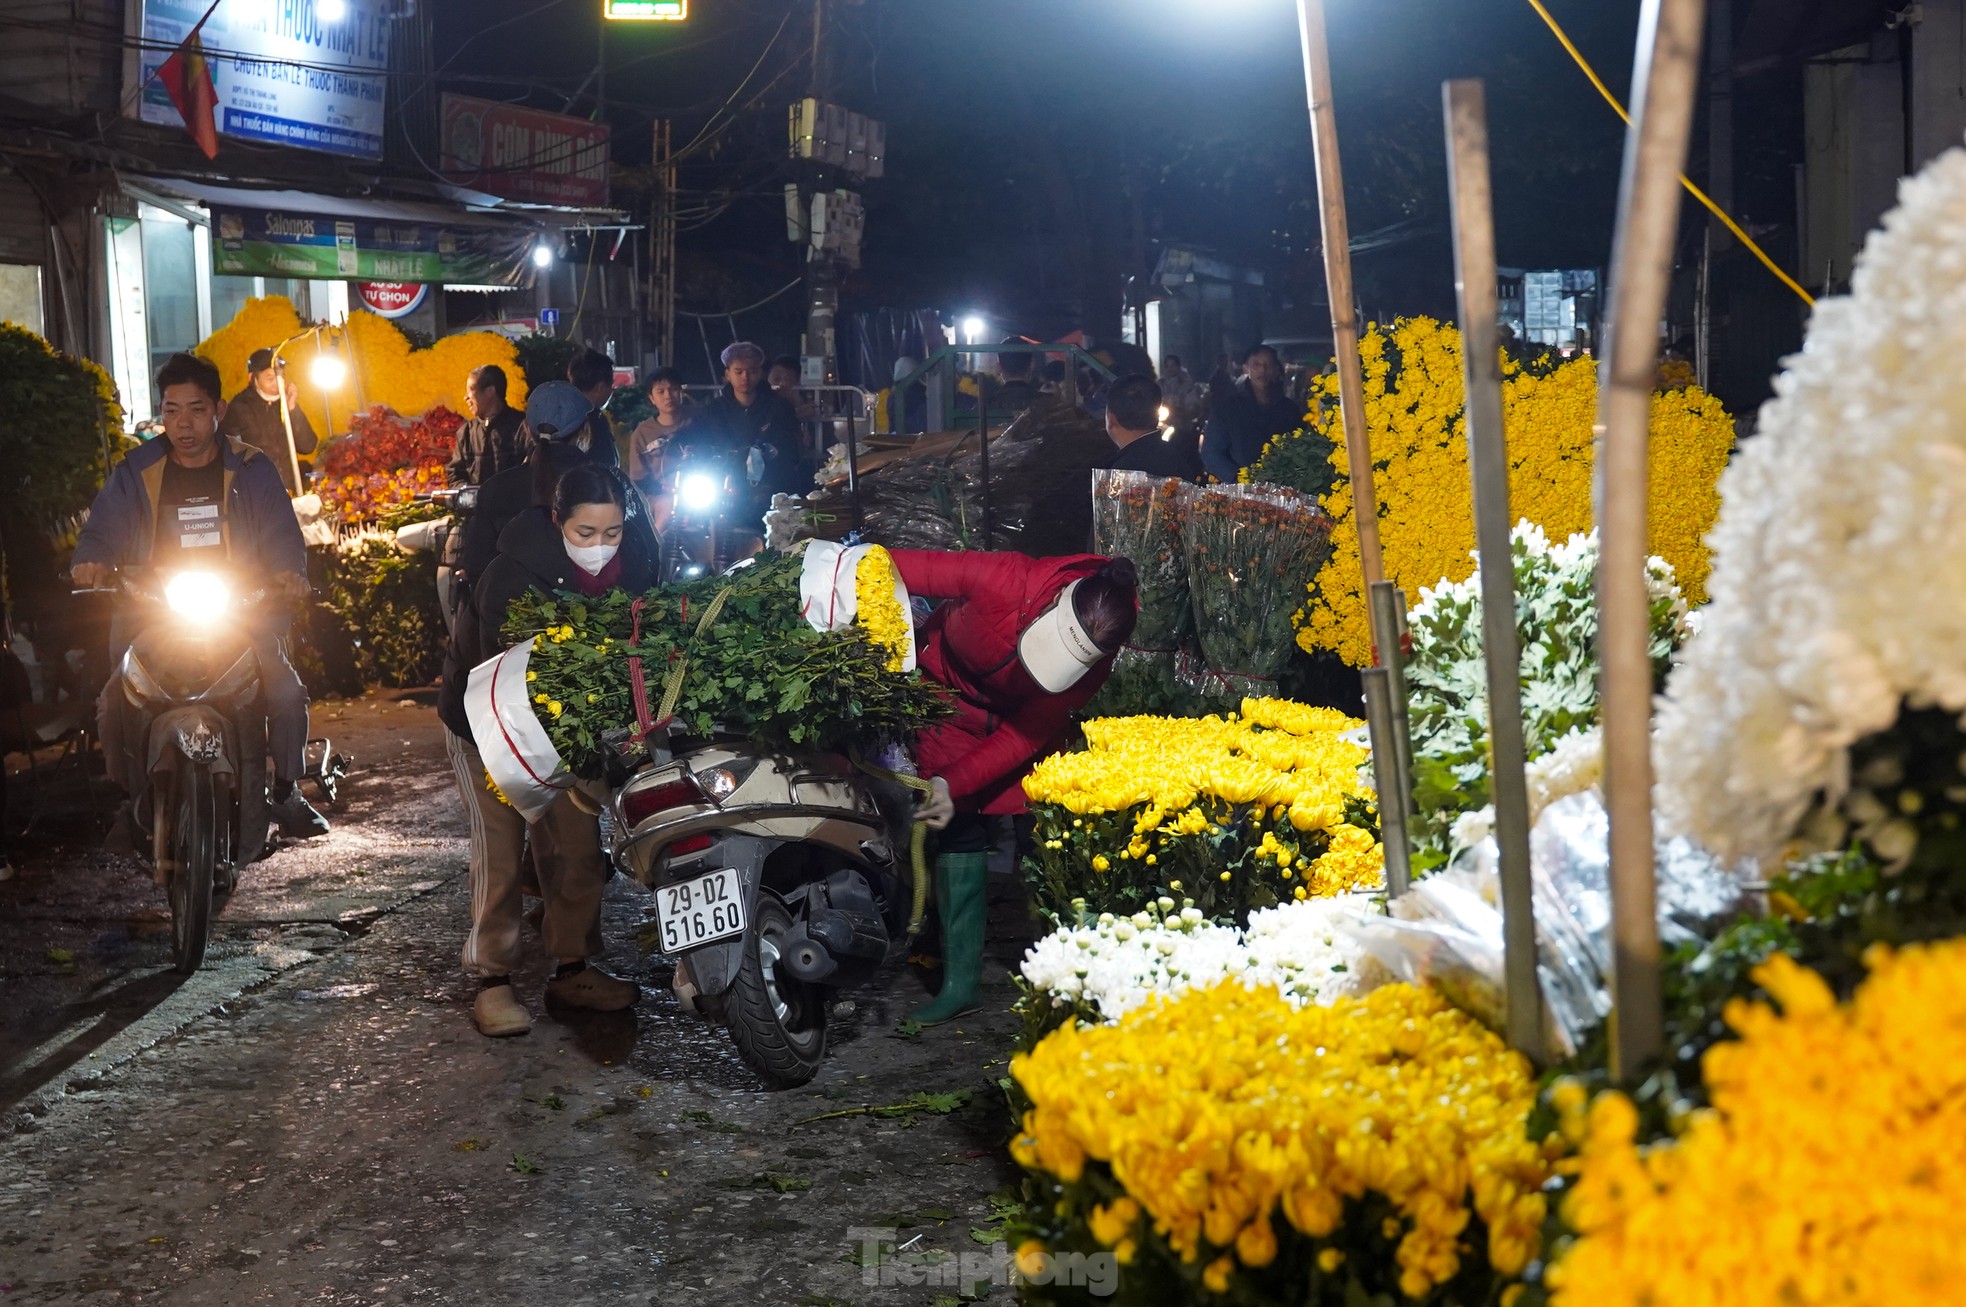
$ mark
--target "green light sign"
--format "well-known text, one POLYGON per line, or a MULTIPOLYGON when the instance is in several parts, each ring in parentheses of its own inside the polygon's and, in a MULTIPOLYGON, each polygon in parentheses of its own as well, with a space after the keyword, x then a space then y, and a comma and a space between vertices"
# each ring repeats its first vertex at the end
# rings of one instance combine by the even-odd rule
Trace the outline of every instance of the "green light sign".
POLYGON ((669 22, 685 20, 688 16, 688 0, 604 0, 604 19, 615 21, 669 22))

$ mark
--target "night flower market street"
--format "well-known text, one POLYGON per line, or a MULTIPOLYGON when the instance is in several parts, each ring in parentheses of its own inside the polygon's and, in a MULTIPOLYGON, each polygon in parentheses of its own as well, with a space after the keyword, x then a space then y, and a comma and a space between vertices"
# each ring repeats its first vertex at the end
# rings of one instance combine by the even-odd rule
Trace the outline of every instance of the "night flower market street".
MULTIPOLYGON (((1000 964, 985 965, 986 1012, 907 1038, 896 1023, 921 983, 884 977, 834 1015, 832 1051, 815 1081, 799 1091, 764 1093, 721 1032, 678 1011, 665 960, 636 943, 650 896, 616 877, 603 913, 610 969, 644 987, 631 1012, 546 1015, 525 1038, 489 1042, 469 1025, 470 984, 455 964, 468 902, 463 821, 445 773, 431 770, 439 739, 432 711, 383 696, 320 708, 315 722, 358 760, 332 835, 249 868, 236 903, 219 918, 213 961, 180 984, 154 931, 164 908, 134 864, 86 854, 68 886, 29 853, 21 879, 0 887, 0 944, 10 994, 47 994, 38 1010, 8 1013, 0 1062, 0 1299, 9 1304, 407 1303, 472 1301, 579 1303, 928 1304, 975 1290, 1008 1302, 1008 1264, 990 1196, 1013 1181, 1001 1078, 1010 1046, 1010 991, 1000 964)), ((539 963, 516 983, 535 995, 545 976, 539 963)), ((1020 933, 1014 916, 992 927, 998 937, 1020 933)))

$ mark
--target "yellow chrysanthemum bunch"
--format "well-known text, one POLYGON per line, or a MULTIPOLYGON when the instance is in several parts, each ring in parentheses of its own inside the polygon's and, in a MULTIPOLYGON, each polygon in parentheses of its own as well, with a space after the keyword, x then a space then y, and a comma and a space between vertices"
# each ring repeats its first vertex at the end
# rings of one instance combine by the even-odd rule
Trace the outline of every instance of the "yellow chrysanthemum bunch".
POLYGON ((1096 719, 1083 725, 1088 748, 1042 760, 1023 781, 1035 814, 1040 906, 1063 918, 1078 900, 1093 911, 1131 912, 1165 894, 1192 897, 1207 916, 1238 916, 1287 898, 1305 899, 1378 886, 1384 873, 1381 848, 1371 832, 1348 823, 1369 803, 1371 791, 1360 775, 1369 750, 1348 735, 1361 725, 1341 712, 1273 699, 1244 699, 1241 714, 1194 719, 1150 716, 1096 719))
POLYGON ((1504 1279, 1518 1276, 1538 1250, 1549 1162, 1525 1131, 1535 1092, 1532 1067, 1493 1034, 1431 991, 1397 983, 1326 1007, 1293 1008, 1274 991, 1230 984, 1147 1005, 1113 1025, 1065 1026, 1010 1066, 1032 1105, 1011 1148, 1016 1161, 1059 1182, 1045 1209, 1027 1214, 1052 1247, 1084 1246, 1082 1231, 1116 1252, 1123 1267, 1161 1259, 1201 1268, 1204 1287, 1225 1294, 1237 1275, 1273 1264, 1287 1241, 1308 1240, 1312 1248, 1286 1261, 1357 1281, 1361 1298, 1396 1287, 1409 1298, 1422 1298, 1476 1260, 1504 1279), (1474 1215, 1487 1226, 1484 1245, 1466 1239, 1474 1215))
POLYGON ((1782 1007, 1733 1001, 1725 1015, 1741 1039, 1712 1047, 1702 1061, 1713 1107, 1697 1115, 1678 1141, 1643 1152, 1635 1143, 1637 1115, 1623 1095, 1603 1094, 1584 1115, 1580 1090, 1563 1103, 1566 1132, 1583 1140, 1576 1184, 1563 1203, 1563 1217, 1582 1236, 1549 1274, 1558 1307, 1725 1302, 1734 1307, 1813 1307, 1955 1303, 1966 1278, 1966 939, 1897 950, 1876 946, 1866 958, 1872 972, 1849 1003, 1840 1007, 1823 979, 1779 953, 1752 974, 1782 1007))
MULTIPOLYGON (((492 363, 505 369, 508 380, 507 403, 523 408, 527 390, 515 345, 492 332, 467 332, 445 337, 427 349, 418 349, 393 323, 374 314, 360 311, 350 314, 339 341, 330 345, 349 363, 349 379, 333 392, 323 392, 312 383, 311 366, 320 342, 314 335, 295 340, 282 350, 288 380, 297 387, 301 405, 315 423, 331 412, 336 430, 344 428, 350 416, 373 405, 382 404, 402 414, 420 414, 439 403, 457 413, 467 413, 466 380, 472 369, 492 363)), ((278 346, 301 331, 304 325, 290 301, 281 296, 249 300, 226 326, 219 329, 198 346, 196 352, 219 367, 227 398, 247 385, 246 361, 254 349, 278 346)))
POLYGON ((889 653, 885 669, 895 673, 903 670, 909 643, 911 623, 896 594, 896 571, 891 557, 885 548, 875 545, 862 556, 855 569, 856 608, 855 621, 865 629, 871 641, 889 653))
MULTIPOLYGON (((1422 587, 1466 578, 1474 568, 1471 490, 1466 455, 1461 340, 1457 329, 1427 317, 1372 328, 1361 342, 1368 435, 1374 456, 1385 572, 1413 599, 1422 587)), ((1560 539, 1592 527, 1593 428, 1598 386, 1595 358, 1581 357, 1561 362, 1505 362, 1504 398, 1512 512, 1560 539)), ((1690 604, 1703 603, 1708 560, 1702 538, 1718 514, 1718 479, 1734 443, 1733 421, 1716 398, 1689 384, 1661 392, 1653 399, 1649 550, 1671 562, 1690 604)), ((1331 552, 1299 617, 1298 643, 1308 651, 1333 650, 1354 666, 1370 661, 1360 566, 1335 376, 1325 376, 1310 420, 1333 445, 1331 461, 1339 476, 1322 504, 1335 521, 1331 552)))

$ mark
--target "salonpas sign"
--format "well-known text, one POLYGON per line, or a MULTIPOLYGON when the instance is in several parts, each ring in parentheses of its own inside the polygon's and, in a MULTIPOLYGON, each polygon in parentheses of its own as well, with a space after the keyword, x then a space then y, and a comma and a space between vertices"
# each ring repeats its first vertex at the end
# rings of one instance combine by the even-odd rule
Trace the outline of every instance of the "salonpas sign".
POLYGON ((368 159, 382 158, 389 42, 388 0, 225 0, 213 7, 209 0, 142 0, 129 6, 142 38, 125 67, 132 84, 142 86, 134 112, 142 121, 174 126, 183 124, 155 72, 204 18, 200 38, 216 88, 216 124, 221 135, 368 159))
POLYGON ((532 232, 524 227, 456 224, 385 218, 353 218, 244 208, 212 204, 213 270, 217 274, 392 282, 446 282, 521 286, 529 283, 532 232))

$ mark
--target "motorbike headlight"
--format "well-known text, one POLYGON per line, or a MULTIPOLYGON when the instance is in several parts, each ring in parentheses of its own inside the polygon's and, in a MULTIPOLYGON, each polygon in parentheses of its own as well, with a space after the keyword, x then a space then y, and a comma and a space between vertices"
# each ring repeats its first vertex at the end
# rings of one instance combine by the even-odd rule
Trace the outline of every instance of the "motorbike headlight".
POLYGON ((706 512, 715 507, 719 496, 719 487, 715 479, 706 473, 697 472, 683 476, 678 486, 678 499, 683 509, 694 512, 706 512))
POLYGON ((165 586, 166 603, 172 612, 183 617, 202 618, 216 617, 227 605, 230 598, 229 586, 221 576, 203 572, 184 572, 173 576, 165 586))

